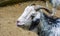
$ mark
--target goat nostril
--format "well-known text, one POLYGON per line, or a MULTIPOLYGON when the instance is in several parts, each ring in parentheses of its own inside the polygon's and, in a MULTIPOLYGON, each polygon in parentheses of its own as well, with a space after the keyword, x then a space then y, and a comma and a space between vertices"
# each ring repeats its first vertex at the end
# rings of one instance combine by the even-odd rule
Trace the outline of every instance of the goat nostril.
POLYGON ((17 21, 18 24, 20 21, 17 21))

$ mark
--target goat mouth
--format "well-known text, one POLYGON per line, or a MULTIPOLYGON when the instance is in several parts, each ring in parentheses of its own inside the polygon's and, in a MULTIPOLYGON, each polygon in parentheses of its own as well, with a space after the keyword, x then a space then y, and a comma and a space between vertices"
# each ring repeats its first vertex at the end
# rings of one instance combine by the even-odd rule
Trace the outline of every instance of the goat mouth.
POLYGON ((24 26, 22 25, 16 25, 19 27, 24 28, 24 26))
POLYGON ((25 29, 28 30, 29 30, 29 27, 28 26, 20 25, 16 25, 19 27, 25 30, 25 29))

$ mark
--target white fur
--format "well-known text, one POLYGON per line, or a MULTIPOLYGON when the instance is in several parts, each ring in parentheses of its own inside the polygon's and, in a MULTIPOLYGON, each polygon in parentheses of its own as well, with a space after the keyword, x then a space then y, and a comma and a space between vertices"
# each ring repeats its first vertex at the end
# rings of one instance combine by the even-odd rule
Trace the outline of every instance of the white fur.
POLYGON ((34 11, 35 13, 34 6, 27 6, 25 9, 23 13, 18 19, 17 21, 20 21, 20 23, 17 23, 17 25, 23 25, 23 24, 26 24, 27 22, 31 23, 31 19, 29 17, 30 17, 31 14, 33 13, 32 11, 34 11), (32 13, 31 12, 32 12, 32 13), (31 14, 30 14, 31 13, 31 14), (29 16, 29 17, 28 16, 29 16), (29 18, 29 19, 28 19, 29 18))
MULTIPOLYGON (((19 20, 16 20, 20 22, 16 24, 19 25, 26 25, 24 24, 29 25, 31 23, 32 19, 31 20, 31 15, 34 15, 32 14, 37 15, 37 14, 38 13, 34 10, 40 7, 43 7, 39 5, 34 5, 36 6, 27 6, 22 14, 18 19, 19 20)), ((40 13, 39 12, 39 14, 40 14, 40 13)), ((39 16, 37 16, 37 17, 38 17, 39 16)))

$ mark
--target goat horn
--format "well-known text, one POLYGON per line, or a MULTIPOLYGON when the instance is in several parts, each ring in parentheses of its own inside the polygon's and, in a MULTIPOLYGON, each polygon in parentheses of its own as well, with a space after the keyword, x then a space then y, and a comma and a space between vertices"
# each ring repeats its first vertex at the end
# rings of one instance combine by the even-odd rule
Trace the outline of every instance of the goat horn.
POLYGON ((44 10, 51 14, 52 13, 49 9, 42 7, 39 8, 35 10, 37 11, 41 9, 45 9, 44 10))

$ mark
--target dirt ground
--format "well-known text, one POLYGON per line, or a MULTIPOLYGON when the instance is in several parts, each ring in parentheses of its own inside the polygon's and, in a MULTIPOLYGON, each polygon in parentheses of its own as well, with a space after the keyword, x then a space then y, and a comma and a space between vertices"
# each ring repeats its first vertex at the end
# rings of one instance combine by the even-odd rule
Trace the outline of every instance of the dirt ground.
MULTIPOLYGON (((37 34, 33 32, 25 30, 16 26, 16 22, 18 18, 22 13, 25 7, 30 4, 33 3, 39 4, 39 5, 43 5, 43 7, 45 3, 37 1, 32 2, 34 1, 30 2, 20 3, 12 6, 2 7, 0 9, 0 36, 37 36, 37 34), (43 3, 44 4, 42 4, 42 3, 43 3)), ((60 10, 58 10, 56 16, 60 17, 60 12, 59 14, 60 10)))

